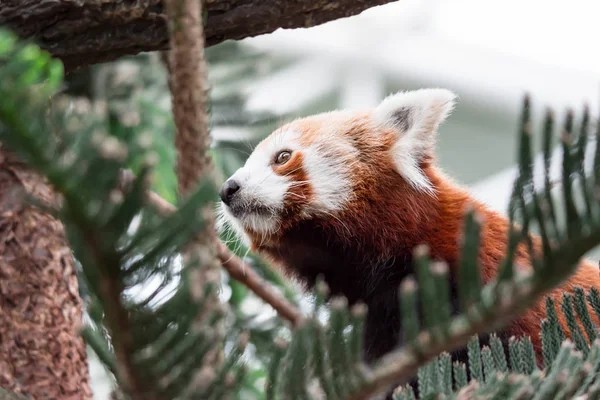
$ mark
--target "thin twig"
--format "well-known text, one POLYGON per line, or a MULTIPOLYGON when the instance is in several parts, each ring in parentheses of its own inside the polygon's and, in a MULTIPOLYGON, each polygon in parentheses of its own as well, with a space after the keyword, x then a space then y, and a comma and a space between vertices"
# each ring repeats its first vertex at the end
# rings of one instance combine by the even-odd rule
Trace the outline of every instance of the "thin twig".
POLYGON ((218 256, 223 266, 232 278, 243 284, 277 311, 280 316, 290 321, 293 326, 298 326, 303 318, 301 312, 283 296, 276 292, 252 269, 230 251, 225 244, 219 242, 219 249, 218 256))
MULTIPOLYGON (((293 326, 297 326, 302 321, 303 317, 300 311, 282 295, 272 289, 270 285, 257 274, 252 267, 247 264, 229 250, 227 246, 221 242, 218 242, 218 257, 224 269, 228 272, 230 277, 243 284, 256 295, 268 304, 283 318, 289 321, 293 326)), ((176 207, 156 193, 152 191, 147 191, 147 198, 148 202, 161 216, 166 216, 170 215, 176 211, 176 207)), ((133 179, 133 174, 129 171, 123 171, 121 179, 121 186, 125 191, 129 187, 133 179)))
MULTIPOLYGON (((282 295, 272 289, 269 284, 262 279, 251 267, 230 251, 224 243, 218 242, 218 257, 222 265, 227 271, 230 277, 243 284, 264 301, 273 307, 281 317, 291 322, 293 326, 297 326, 303 317, 300 311, 282 295)), ((147 195, 149 204, 159 213, 164 216, 174 213, 177 209, 173 205, 154 192, 149 191, 147 195)))

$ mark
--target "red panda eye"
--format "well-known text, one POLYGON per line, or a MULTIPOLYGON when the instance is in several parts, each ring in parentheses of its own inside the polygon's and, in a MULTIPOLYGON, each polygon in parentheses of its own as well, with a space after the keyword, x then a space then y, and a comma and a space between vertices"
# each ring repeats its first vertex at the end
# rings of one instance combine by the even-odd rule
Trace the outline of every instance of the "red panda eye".
POLYGON ((291 152, 289 151, 280 151, 282 152, 278 153, 275 159, 275 163, 279 165, 285 164, 291 157, 291 152))

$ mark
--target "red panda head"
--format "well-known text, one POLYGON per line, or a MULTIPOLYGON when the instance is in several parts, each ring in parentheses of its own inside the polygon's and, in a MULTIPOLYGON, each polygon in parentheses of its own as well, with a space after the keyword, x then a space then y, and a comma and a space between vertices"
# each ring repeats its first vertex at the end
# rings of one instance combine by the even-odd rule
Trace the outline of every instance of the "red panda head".
POLYGON ((438 126, 449 114, 453 107, 455 95, 446 89, 422 89, 414 91, 396 93, 383 100, 376 108, 363 111, 335 111, 296 120, 279 128, 259 144, 247 160, 244 166, 234 173, 223 185, 220 192, 220 224, 230 226, 249 241, 254 248, 260 245, 275 244, 278 237, 299 222, 314 219, 330 219, 339 221, 343 225, 349 210, 367 207, 378 200, 377 193, 387 186, 392 185, 401 191, 396 194, 412 192, 427 196, 435 196, 435 188, 424 169, 431 162, 438 126))

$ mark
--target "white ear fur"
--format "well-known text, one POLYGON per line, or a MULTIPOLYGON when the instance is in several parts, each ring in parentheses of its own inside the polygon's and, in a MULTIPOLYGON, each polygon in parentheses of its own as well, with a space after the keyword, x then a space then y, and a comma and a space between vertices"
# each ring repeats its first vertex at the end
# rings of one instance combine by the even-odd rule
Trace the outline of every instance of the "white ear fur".
POLYGON ((395 129, 398 134, 398 139, 391 150, 399 173, 416 188, 434 193, 431 183, 423 173, 419 165, 423 158, 429 154, 433 153, 437 131, 439 126, 448 116, 452 110, 457 96, 449 90, 435 88, 433 89, 423 89, 393 94, 384 99, 374 111, 374 118, 377 124, 386 127, 395 129))

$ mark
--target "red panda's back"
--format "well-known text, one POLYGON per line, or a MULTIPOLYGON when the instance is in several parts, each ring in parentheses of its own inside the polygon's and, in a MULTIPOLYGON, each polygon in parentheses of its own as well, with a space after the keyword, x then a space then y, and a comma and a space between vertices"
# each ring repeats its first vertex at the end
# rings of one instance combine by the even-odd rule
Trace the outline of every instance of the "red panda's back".
MULTIPOLYGON (((454 261, 449 264, 458 266, 460 240, 466 208, 470 205, 474 207, 481 219, 481 231, 479 260, 481 277, 484 284, 490 282, 498 272, 506 253, 509 223, 505 217, 471 198, 467 192, 453 184, 437 171, 429 171, 438 188, 438 198, 440 206, 440 222, 445 228, 437 239, 433 241, 432 248, 444 259, 454 261)), ((564 282, 540 298, 530 307, 507 326, 507 332, 517 337, 526 335, 531 338, 539 363, 542 359, 541 321, 546 318, 546 296, 553 299, 557 308, 559 321, 567 337, 571 336, 561 306, 564 292, 572 293, 576 287, 581 287, 587 294, 592 287, 600 288, 600 271, 597 265, 588 260, 583 259, 574 273, 564 282)), ((527 249, 523 243, 517 250, 515 258, 516 268, 532 268, 527 249)), ((588 310, 594 324, 600 326, 598 315, 588 305, 588 310)), ((541 251, 541 238, 533 237, 533 247, 535 252, 541 251)), ((579 324, 583 332, 583 324, 579 324)))

